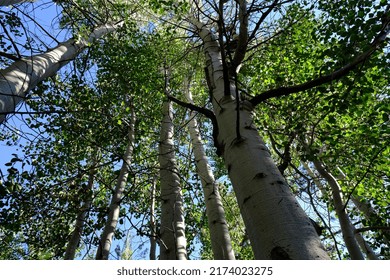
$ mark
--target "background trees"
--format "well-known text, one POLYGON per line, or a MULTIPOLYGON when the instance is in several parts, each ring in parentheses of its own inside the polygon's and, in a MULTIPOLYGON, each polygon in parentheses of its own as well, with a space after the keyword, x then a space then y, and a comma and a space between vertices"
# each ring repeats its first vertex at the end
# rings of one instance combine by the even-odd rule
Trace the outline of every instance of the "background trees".
POLYGON ((217 181, 236 258, 298 258, 388 258, 389 226, 389 126, 388 103, 389 75, 388 58, 389 7, 386 1, 346 1, 336 6, 328 1, 178 1, 174 3, 161 1, 84 1, 26 3, 1 9, 1 112, 3 117, 1 140, 14 150, 9 154, 2 150, 0 217, 1 258, 63 258, 73 245, 77 248, 76 258, 94 257, 104 226, 108 222, 109 204, 120 174, 120 166, 127 147, 132 149, 132 159, 119 201, 120 209, 109 258, 118 258, 115 248, 127 247, 133 258, 147 258, 150 240, 156 240, 161 249, 161 205, 164 200, 160 188, 158 156, 165 155, 158 149, 164 102, 169 98, 174 103, 171 111, 175 137, 171 144, 175 154, 176 167, 173 172, 181 191, 188 258, 212 258, 205 206, 201 184, 202 175, 196 168, 188 125, 190 118, 197 118, 206 151, 217 181), (40 78, 27 69, 14 66, 21 64, 34 67, 41 57, 46 58, 69 38, 68 45, 74 49, 68 59, 52 61, 59 67, 40 66, 43 71, 40 78), (64 30, 69 34, 59 40, 53 32, 41 25, 38 13, 40 5, 56 7, 57 32, 64 30), (101 37, 91 36, 95 29, 108 24, 117 28, 101 37), (189 80, 194 101, 187 103, 184 92, 189 80), (132 115, 136 115, 134 140, 128 141, 129 126, 133 124, 132 115), (8 104, 23 100, 12 117, 8 104), (69 243, 76 231, 80 238, 76 245, 69 243), (20 72, 19 78, 9 78, 14 68, 20 72), (26 16, 26 9, 34 9, 38 14, 26 16), (168 89, 166 85, 166 68, 170 72, 168 89), (19 83, 22 89, 17 91, 11 89, 19 83), (315 228, 308 217, 318 223, 315 228), (321 229, 319 238, 315 229, 321 229))

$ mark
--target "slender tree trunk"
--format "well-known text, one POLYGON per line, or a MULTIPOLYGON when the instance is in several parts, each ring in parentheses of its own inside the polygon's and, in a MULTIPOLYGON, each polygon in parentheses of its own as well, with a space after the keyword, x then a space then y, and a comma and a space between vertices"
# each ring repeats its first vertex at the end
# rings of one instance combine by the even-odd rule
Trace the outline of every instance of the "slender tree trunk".
POLYGON ((131 161, 133 154, 134 141, 135 135, 135 116, 133 108, 131 114, 131 119, 129 125, 128 140, 128 144, 123 158, 123 162, 114 192, 110 203, 108 216, 106 224, 102 233, 96 256, 96 260, 106 260, 109 258, 109 254, 112 242, 113 235, 117 225, 120 212, 120 205, 127 182, 131 161))
POLYGON ((272 159, 269 151, 253 124, 253 108, 249 102, 238 100, 233 96, 237 96, 235 81, 229 81, 229 88, 225 89, 223 75, 224 71, 219 44, 214 35, 201 22, 195 22, 198 32, 204 43, 204 49, 211 88, 214 112, 218 125, 219 132, 216 140, 220 149, 234 189, 240 209, 256 259, 330 259, 327 254, 310 220, 298 203, 285 180, 272 159))
POLYGON ((33 2, 36 0, 0 0, 0 6, 8 6, 16 4, 19 4, 27 2, 33 2))
POLYGON ((165 101, 163 107, 163 118, 161 128, 159 151, 161 195, 161 203, 160 256, 161 260, 183 260, 187 259, 185 229, 184 218, 183 201, 174 152, 172 113, 172 106, 170 101, 165 101))
POLYGON ((328 172, 320 161, 314 159, 313 163, 315 167, 319 173, 327 182, 331 188, 334 205, 336 213, 338 216, 343 237, 345 244, 350 255, 351 259, 358 260, 364 260, 364 257, 360 249, 355 236, 353 227, 347 214, 344 207, 340 193, 341 189, 336 179, 328 172))
POLYGON ((312 178, 314 182, 319 189, 323 197, 324 196, 326 195, 326 189, 323 185, 321 181, 319 180, 319 176, 317 176, 309 165, 308 163, 301 161, 301 163, 306 171, 307 171, 308 175, 312 178))
MULTIPOLYGON (((364 240, 363 236, 359 233, 355 233, 356 229, 352 224, 348 216, 348 223, 354 233, 354 237, 356 238, 356 241, 360 247, 362 251, 366 254, 367 258, 373 260, 378 259, 377 255, 375 253, 368 243, 364 240)), ((302 164, 310 176, 314 181, 316 185, 319 189, 324 196, 326 192, 325 188, 308 164, 303 162, 302 164)), ((339 196, 340 194, 340 189, 338 186, 339 192, 338 190, 339 196)), ((322 162, 320 166, 323 166, 322 162)), ((341 196, 340 196, 340 200, 342 200, 341 196)), ((340 224, 341 226, 341 222, 339 220, 340 224)), ((335 179, 333 175, 332 177, 335 179)))
MULTIPOLYGON (((388 227, 390 227, 388 222, 387 224, 386 221, 380 218, 375 211, 370 203, 365 201, 360 197, 352 193, 351 200, 359 211, 364 215, 367 219, 375 221, 381 221, 377 223, 381 226, 388 227)), ((387 244, 387 246, 390 246, 390 235, 387 230, 386 232, 380 229, 379 230, 382 234, 383 238, 382 239, 383 243, 387 244)))
POLYGON ((86 220, 93 201, 92 195, 92 191, 94 182, 94 177, 96 172, 94 167, 92 167, 89 173, 87 188, 85 190, 83 195, 87 195, 84 202, 76 219, 75 228, 72 233, 66 249, 64 259, 67 260, 73 260, 80 241, 86 220))
MULTIPOLYGON (((380 220, 380 226, 390 227, 389 226, 389 224, 378 216, 377 212, 375 210, 369 202, 364 200, 364 199, 356 194, 352 193, 351 200, 359 211, 364 215, 367 219, 379 222, 380 220)), ((378 230, 382 232, 383 236, 383 242, 387 244, 388 245, 390 245, 389 239, 389 235, 387 232, 378 230)), ((346 179, 346 177, 343 171, 338 167, 338 171, 339 171, 342 178, 342 179, 346 179)))
MULTIPOLYGON (((369 260, 379 260, 378 256, 374 251, 372 248, 366 241, 360 232, 359 233, 355 233, 355 236, 356 240, 359 245, 361 249, 369 260)), ((352 225, 352 227, 354 231, 355 232, 356 230, 355 226, 352 225)))
POLYGON ((150 235, 151 233, 150 240, 150 252, 149 256, 150 260, 156 260, 156 248, 157 242, 156 238, 157 230, 155 214, 156 188, 156 178, 154 178, 153 181, 151 188, 150 201, 150 235))
POLYGON ((83 49, 90 43, 108 33, 117 29, 121 24, 110 25, 106 24, 97 28, 86 38, 78 40, 72 39, 60 44, 56 47, 43 54, 33 56, 28 58, 24 58, 15 62, 5 69, 0 71, 0 124, 4 122, 7 114, 14 113, 17 105, 25 98, 28 91, 32 89, 40 82, 51 76, 55 75, 59 69, 74 59, 79 53, 83 49))
MULTIPOLYGON (((205 199, 206 211, 210 233, 211 244, 214 256, 214 259, 219 259, 234 260, 235 258, 227 223, 223 206, 219 192, 217 182, 216 182, 203 147, 202 140, 199 131, 195 112, 191 112, 190 116, 189 129, 191 139, 193 147, 196 166, 199 177, 200 177, 205 199)), ((188 89, 186 93, 188 101, 192 104, 192 96, 188 89)))

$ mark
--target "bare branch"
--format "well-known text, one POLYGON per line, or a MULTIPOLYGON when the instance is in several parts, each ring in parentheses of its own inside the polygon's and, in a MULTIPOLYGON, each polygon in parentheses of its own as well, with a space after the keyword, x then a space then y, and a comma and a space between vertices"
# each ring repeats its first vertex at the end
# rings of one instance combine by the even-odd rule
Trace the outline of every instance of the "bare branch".
POLYGON ((279 0, 274 0, 274 1, 262 15, 256 24, 254 29, 249 37, 249 41, 254 39, 258 30, 259 29, 261 25, 271 12, 275 7, 278 4, 279 0))
POLYGON ((206 108, 200 107, 191 103, 188 103, 180 100, 170 95, 168 95, 168 99, 183 107, 190 109, 190 110, 195 111, 202 114, 208 118, 211 119, 215 118, 215 117, 214 113, 210 110, 206 108))
POLYGON ((10 59, 16 61, 20 59, 20 58, 14 55, 3 52, 0 51, 0 56, 4 57, 8 59, 10 59))
POLYGON ((238 43, 231 66, 233 71, 236 71, 237 68, 242 62, 245 57, 248 43, 248 21, 249 15, 246 9, 246 0, 241 0, 237 1, 239 5, 239 21, 240 25, 239 28, 238 43))
POLYGON ((19 8, 17 7, 13 7, 17 10, 22 14, 29 19, 43 31, 49 37, 55 42, 58 44, 60 44, 60 41, 59 41, 53 36, 40 24, 31 16, 27 13, 26 13, 19 8))
POLYGON ((355 230, 355 234, 367 231, 378 230, 390 232, 390 227, 384 226, 371 226, 373 227, 369 227, 359 228, 355 230))

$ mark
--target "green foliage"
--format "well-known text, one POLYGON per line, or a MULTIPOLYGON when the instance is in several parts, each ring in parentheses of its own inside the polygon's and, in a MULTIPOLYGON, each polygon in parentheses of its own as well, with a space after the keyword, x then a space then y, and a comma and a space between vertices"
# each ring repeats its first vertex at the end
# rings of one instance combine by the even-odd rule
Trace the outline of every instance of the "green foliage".
MULTIPOLYGON (((68 29, 76 36, 83 36, 99 25, 124 20, 123 27, 91 45, 89 50, 81 53, 72 66, 36 87, 28 96, 26 103, 32 112, 41 112, 23 118, 29 132, 22 136, 32 141, 19 143, 21 135, 5 128, 0 137, 3 142, 19 149, 6 163, 0 179, 0 259, 57 259, 62 258, 77 215, 86 199, 93 199, 84 228, 82 248, 87 256, 98 243, 98 235, 105 223, 108 205, 119 171, 119 164, 128 143, 127 135, 131 109, 136 113, 136 137, 133 160, 120 215, 119 226, 115 234, 116 240, 125 238, 124 227, 128 221, 134 221, 132 239, 148 237, 151 233, 148 222, 150 218, 150 189, 158 173, 157 156, 162 103, 165 98, 166 82, 163 70, 170 69, 168 93, 183 100, 183 81, 190 80, 196 105, 210 109, 209 95, 204 75, 204 60, 199 43, 185 20, 190 9, 188 1, 133 1, 79 0, 58 2, 62 6, 61 28, 68 29), (96 168, 92 190, 87 188, 90 171, 96 168)), ((342 247, 337 251, 337 243, 343 243, 338 235, 330 192, 326 190, 320 195, 315 179, 302 169, 301 163, 319 159, 334 176, 338 176, 347 211, 357 227, 373 229, 362 234, 383 258, 389 258, 388 232, 375 229, 389 226, 389 112, 389 51, 385 41, 385 51, 378 50, 360 66, 340 79, 311 89, 261 103, 255 110, 255 121, 278 163, 282 164, 289 148, 291 160, 285 174, 295 194, 314 209, 324 209, 321 213, 332 232, 326 231, 323 239, 334 258, 349 258, 342 247), (351 203, 352 195, 372 206, 375 215, 367 217, 351 203)), ((301 1, 274 9, 274 18, 263 23, 259 38, 250 42, 248 55, 238 76, 242 98, 246 99, 271 89, 298 85, 330 73, 342 67, 368 49, 383 27, 388 10, 386 1, 353 0, 343 1, 301 1)), ((174 113, 176 155, 183 187, 187 232, 190 256, 212 259, 203 199, 186 132, 187 110, 176 105, 174 113)), ((253 258, 236 202, 227 182, 221 189, 235 252, 240 260, 253 258)), ((23 23, 19 14, 0 11, 0 51, 15 55, 15 42, 22 46, 23 23)), ((227 172, 222 160, 214 155, 211 121, 199 116, 202 136, 216 176, 223 179, 227 172)), ((35 52, 35 45, 26 40, 24 49, 35 52)), ((127 239, 128 257, 137 251, 127 239)), ((11 62, 6 56, 1 56, 0 64, 4 67, 11 62)), ((265 8, 257 3, 252 7, 264 12, 265 8)), ((226 20, 235 25, 233 12, 226 20)), ((210 19, 216 15, 206 11, 210 19)), ((259 13, 250 18, 255 22, 259 13)), ((157 206, 156 217, 160 214, 157 206)))
MULTIPOLYGON (((239 212, 238 205, 229 181, 224 181, 223 183, 219 184, 220 188, 219 188, 224 208, 230 236, 231 236, 233 250, 235 254, 236 260, 253 260, 254 258, 253 252, 246 232, 244 223, 241 216, 239 212)), ((209 239, 210 232, 207 226, 207 217, 204 217, 205 221, 205 225, 203 226, 199 236, 201 243, 201 259, 213 259, 213 255, 211 247, 211 243, 209 239)))

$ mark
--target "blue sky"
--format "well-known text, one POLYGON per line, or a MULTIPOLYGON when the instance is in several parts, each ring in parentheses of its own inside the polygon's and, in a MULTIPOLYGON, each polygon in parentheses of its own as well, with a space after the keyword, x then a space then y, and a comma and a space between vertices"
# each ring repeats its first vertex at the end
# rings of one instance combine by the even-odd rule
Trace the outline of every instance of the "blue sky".
MULTIPOLYGON (((17 8, 9 7, 0 7, 0 11, 9 12, 15 11, 16 13, 20 14, 28 35, 21 38, 20 43, 24 44, 28 37, 32 38, 37 44, 41 42, 43 51, 45 50, 44 45, 50 48, 55 47, 57 44, 46 32, 61 42, 69 38, 71 32, 63 31, 58 26, 59 21, 58 16, 60 7, 54 4, 53 1, 43 0, 39 0, 35 3, 25 3, 17 6, 17 8), (21 12, 25 12, 29 17, 23 17, 21 12), (39 26, 30 19, 30 17, 36 20, 39 26), (42 28, 46 29, 43 32, 42 28)), ((27 138, 32 141, 39 131, 35 131, 27 126, 23 119, 29 115, 16 114, 9 117, 5 125, 0 125, 0 134, 3 135, 11 130, 15 132, 21 136, 16 140, 15 145, 7 145, 7 141, 0 141, 0 175, 7 177, 7 170, 8 168, 5 164, 9 162, 14 156, 11 154, 16 154, 23 159, 23 153, 18 146, 25 146, 28 142, 27 138)), ((135 258, 142 251, 150 246, 145 238, 141 239, 136 237, 133 230, 129 233, 135 258)), ((122 248, 124 240, 114 240, 111 249, 112 253, 111 258, 115 258, 115 249, 119 244, 122 248)), ((17 111, 24 112, 29 111, 24 104, 19 104, 17 111)), ((131 228, 126 218, 124 224, 120 226, 125 230, 131 228)), ((82 250, 81 257, 85 257, 86 250, 82 250)), ((25 53, 26 57, 31 53, 25 53)), ((137 220, 132 222, 136 224, 137 220)))
MULTIPOLYGON (((59 7, 51 1, 43 0, 36 3, 26 3, 12 7, 0 7, 0 10, 8 13, 10 12, 14 12, 22 16, 22 12, 24 12, 34 19, 36 19, 40 26, 53 36, 63 41, 65 35, 64 32, 59 32, 58 25, 58 20, 57 16, 59 7)), ((32 20, 25 16, 21 21, 25 24, 24 27, 28 34, 20 39, 21 45, 28 37, 29 39, 32 33, 36 34, 36 38, 32 38, 36 41, 40 40, 51 47, 55 46, 55 42, 36 25, 32 20)), ((19 135, 26 133, 36 134, 23 122, 24 115, 15 115, 9 117, 6 125, 0 125, 0 133, 3 134, 10 130, 6 126, 10 127, 14 130, 19 131, 19 135)), ((7 166, 6 168, 5 163, 9 162, 13 153, 20 154, 16 147, 7 145, 5 141, 0 141, 0 168, 4 175, 6 175, 7 166)), ((17 142, 19 144, 24 144, 27 142, 20 136, 17 142)), ((25 107, 22 103, 19 107, 20 111, 26 111, 25 107)))

